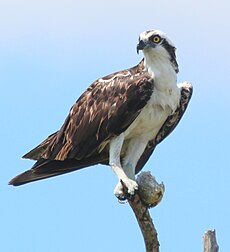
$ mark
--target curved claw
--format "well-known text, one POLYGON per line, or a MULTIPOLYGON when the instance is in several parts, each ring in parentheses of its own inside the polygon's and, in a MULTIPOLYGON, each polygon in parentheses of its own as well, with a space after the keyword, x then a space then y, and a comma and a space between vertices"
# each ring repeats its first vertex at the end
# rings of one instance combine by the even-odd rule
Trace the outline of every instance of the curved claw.
POLYGON ((120 181, 116 186, 114 190, 114 193, 117 198, 121 201, 128 200, 126 199, 131 199, 134 195, 136 190, 138 190, 138 183, 137 185, 136 181, 129 179, 125 180, 127 181, 120 181))

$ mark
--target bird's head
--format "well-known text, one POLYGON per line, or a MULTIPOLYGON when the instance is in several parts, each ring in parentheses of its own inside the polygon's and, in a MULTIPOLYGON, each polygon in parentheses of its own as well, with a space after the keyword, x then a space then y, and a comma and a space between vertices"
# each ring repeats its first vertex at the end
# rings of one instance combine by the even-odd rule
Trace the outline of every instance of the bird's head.
POLYGON ((141 33, 139 37, 139 40, 137 46, 137 52, 138 54, 141 49, 146 57, 146 55, 156 55, 168 58, 172 64, 176 72, 179 72, 178 67, 178 65, 176 59, 176 53, 175 55, 176 48, 175 46, 165 33, 159 30, 149 30, 151 31, 146 31, 141 33))

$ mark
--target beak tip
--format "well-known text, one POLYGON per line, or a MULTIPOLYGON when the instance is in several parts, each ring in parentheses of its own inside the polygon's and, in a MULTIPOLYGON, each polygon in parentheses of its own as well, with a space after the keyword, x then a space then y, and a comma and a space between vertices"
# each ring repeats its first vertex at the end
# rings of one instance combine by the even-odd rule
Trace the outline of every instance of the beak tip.
POLYGON ((139 51, 144 49, 146 47, 146 43, 142 40, 141 39, 137 45, 136 50, 137 48, 137 54, 139 54, 139 51))

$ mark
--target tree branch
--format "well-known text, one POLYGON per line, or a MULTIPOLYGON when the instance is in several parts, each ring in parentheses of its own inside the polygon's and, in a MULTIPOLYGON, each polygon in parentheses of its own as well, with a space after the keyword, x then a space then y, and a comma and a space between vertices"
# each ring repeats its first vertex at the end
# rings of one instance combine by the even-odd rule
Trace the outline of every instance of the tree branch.
POLYGON ((161 200, 163 196, 164 190, 164 184, 158 184, 155 179, 150 172, 143 172, 138 176, 137 181, 139 188, 138 192, 130 199, 128 201, 135 215, 143 236, 146 248, 146 252, 159 252, 159 247, 160 245, 157 236, 157 232, 154 225, 148 209, 151 207, 155 207, 161 200))
MULTIPOLYGON (((149 208, 154 207, 159 204, 163 196, 165 188, 163 184, 158 184, 154 177, 152 176, 150 172, 142 172, 137 178, 137 182, 139 187, 137 193, 133 197, 129 198, 128 195, 128 191, 125 185, 121 180, 122 185, 123 183, 124 196, 127 196, 128 201, 134 213, 142 233, 145 242, 146 252, 159 252, 159 246, 160 246, 157 235, 157 232, 149 212, 149 208)), ((203 239, 203 252, 218 252, 219 248, 216 239, 216 235, 215 230, 209 230, 204 233, 203 239)))

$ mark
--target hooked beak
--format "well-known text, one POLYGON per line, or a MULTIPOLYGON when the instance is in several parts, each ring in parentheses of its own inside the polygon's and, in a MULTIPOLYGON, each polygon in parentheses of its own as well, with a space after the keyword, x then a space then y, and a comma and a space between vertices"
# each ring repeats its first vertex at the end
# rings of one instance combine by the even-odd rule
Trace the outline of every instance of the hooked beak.
POLYGON ((137 52, 139 55, 139 50, 143 50, 149 48, 155 48, 155 44, 150 42, 147 40, 140 40, 138 44, 137 45, 137 52))
POLYGON ((147 47, 147 43, 144 41, 142 40, 141 39, 137 45, 137 49, 136 47, 137 51, 137 54, 139 54, 139 50, 142 50, 146 48, 147 47))

